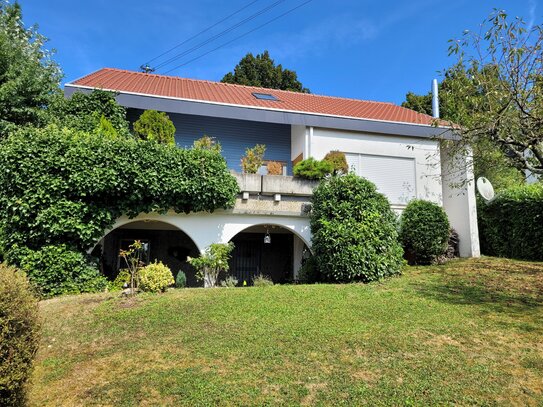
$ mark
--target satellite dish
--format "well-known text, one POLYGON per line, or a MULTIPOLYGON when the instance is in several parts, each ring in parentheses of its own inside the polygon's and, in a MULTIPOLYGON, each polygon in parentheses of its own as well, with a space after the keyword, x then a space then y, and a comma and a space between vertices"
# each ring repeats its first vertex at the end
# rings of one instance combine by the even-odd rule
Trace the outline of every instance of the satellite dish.
POLYGON ((486 202, 489 202, 494 199, 495 195, 494 189, 491 183, 487 178, 483 177, 479 177, 476 182, 478 192, 483 198, 486 202))

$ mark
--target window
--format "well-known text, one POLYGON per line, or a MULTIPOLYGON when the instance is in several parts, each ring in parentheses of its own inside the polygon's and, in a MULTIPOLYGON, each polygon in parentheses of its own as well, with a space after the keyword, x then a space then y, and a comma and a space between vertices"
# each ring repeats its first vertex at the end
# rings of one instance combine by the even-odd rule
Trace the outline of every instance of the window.
POLYGON ((353 154, 347 153, 346 156, 349 167, 354 173, 367 179, 375 183, 379 191, 385 195, 389 200, 391 204, 406 204, 416 197, 416 183, 415 162, 414 158, 403 157, 383 156, 363 154, 353 154))
POLYGON ((271 94, 259 93, 252 93, 253 96, 258 99, 263 100, 278 101, 278 100, 275 96, 271 94))

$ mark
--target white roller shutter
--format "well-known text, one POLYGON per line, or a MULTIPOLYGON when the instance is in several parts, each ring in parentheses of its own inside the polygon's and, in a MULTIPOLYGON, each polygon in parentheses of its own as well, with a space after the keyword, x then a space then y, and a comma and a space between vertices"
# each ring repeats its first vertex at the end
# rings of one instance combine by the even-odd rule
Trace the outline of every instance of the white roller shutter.
POLYGON ((416 197, 416 185, 415 162, 414 158, 397 157, 347 153, 346 156, 350 170, 359 175, 375 183, 379 191, 387 196, 391 204, 405 204, 416 197))

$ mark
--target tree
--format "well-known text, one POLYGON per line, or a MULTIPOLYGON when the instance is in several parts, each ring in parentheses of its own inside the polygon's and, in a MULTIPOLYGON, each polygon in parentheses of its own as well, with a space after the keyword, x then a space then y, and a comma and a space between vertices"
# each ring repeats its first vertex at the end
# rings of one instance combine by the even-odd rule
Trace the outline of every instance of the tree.
POLYGON ((160 144, 175 145, 175 126, 166 113, 153 110, 145 110, 133 126, 134 131, 140 138, 145 140, 154 141, 160 144))
POLYGON ((451 43, 449 54, 458 56, 459 65, 466 66, 468 74, 465 81, 455 81, 447 92, 456 94, 457 99, 467 99, 472 108, 458 111, 460 126, 453 127, 453 131, 459 135, 461 139, 456 148, 464 148, 483 140, 503 151, 512 165, 521 170, 527 170, 535 174, 543 174, 543 26, 537 25, 528 28, 522 18, 510 19, 504 11, 496 10, 482 23, 480 32, 466 31, 462 39, 451 43))
POLYGON ((276 65, 267 50, 260 54, 254 56, 251 52, 241 59, 232 72, 227 73, 220 82, 251 86, 292 91, 297 92, 310 93, 310 90, 304 87, 298 79, 296 72, 288 69, 283 69, 282 64, 276 65))
POLYGON ((47 121, 47 111, 43 108, 48 106, 52 96, 59 93, 59 86, 62 75, 59 66, 52 60, 52 53, 43 47, 47 39, 38 33, 36 25, 26 29, 23 24, 21 8, 18 3, 11 4, 3 2, 0 6, 0 138, 4 137, 19 125, 41 125, 47 121))
MULTIPOLYGON (((473 112, 478 111, 484 106, 483 102, 485 95, 480 88, 475 87, 470 78, 477 74, 478 69, 474 67, 467 69, 461 62, 444 71, 443 80, 438 84, 439 94, 440 117, 456 125, 463 126, 467 124, 473 112), (458 87, 465 90, 461 93, 457 92, 458 87)), ((468 140, 474 159, 474 174, 475 178, 482 176, 489 178, 496 188, 503 188, 517 184, 523 180, 523 174, 513 166, 502 147, 493 143, 486 137, 468 140)), ((428 115, 432 115, 432 96, 431 92, 421 95, 408 92, 402 106, 428 115)), ((460 143, 458 148, 466 148, 468 143, 460 143)))

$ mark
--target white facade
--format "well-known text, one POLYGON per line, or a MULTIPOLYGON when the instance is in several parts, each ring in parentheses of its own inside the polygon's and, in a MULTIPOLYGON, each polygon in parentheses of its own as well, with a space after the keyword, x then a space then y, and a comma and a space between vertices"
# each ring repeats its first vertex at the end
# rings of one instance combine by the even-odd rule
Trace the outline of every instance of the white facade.
POLYGON ((429 200, 444 207, 452 227, 458 232, 460 240, 459 248, 461 257, 476 257, 480 256, 474 184, 465 182, 473 177, 472 166, 469 160, 464 157, 450 158, 446 148, 441 148, 440 141, 432 138, 418 138, 301 126, 292 126, 292 159, 303 153, 303 159, 310 157, 321 160, 328 152, 336 150, 346 153, 349 165, 357 174, 365 177, 376 184, 379 190, 389 198, 392 208, 400 213, 411 198, 429 200))
POLYGON ((404 192, 412 191, 413 197, 432 201, 442 205, 442 195, 439 141, 429 139, 372 134, 348 131, 314 128, 311 137, 311 156, 317 159, 322 159, 329 152, 333 150, 339 150, 350 156, 360 155, 359 175, 365 176, 377 185, 378 189, 386 195, 392 189, 387 185, 391 183, 405 189, 401 192, 388 194, 393 208, 402 209, 408 202, 410 194, 404 192), (374 177, 364 171, 365 162, 373 166, 374 177), (412 177, 415 184, 405 187, 404 180, 412 177), (406 173, 406 165, 410 173, 406 173))
MULTIPOLYGON (((453 176, 447 175, 447 168, 451 167, 451 159, 438 140, 432 139, 368 133, 292 125, 291 154, 293 160, 301 155, 304 159, 311 157, 320 160, 330 151, 340 151, 346 153, 351 169, 375 183, 378 189, 388 197, 394 210, 400 214, 410 199, 416 198, 428 200, 443 206, 449 218, 451 225, 458 232, 460 240, 460 254, 463 258, 480 256, 476 212, 474 184, 468 184, 459 189, 450 185, 472 175, 471 167, 465 158, 457 158, 454 163, 455 168, 462 164, 461 171, 456 171, 453 176)), ((294 233, 294 275, 296 275, 301 263, 304 244, 311 248, 311 235, 308 217, 268 209, 260 213, 241 213, 234 211, 218 211, 214 213, 178 214, 171 212, 165 215, 143 214, 134 220, 159 221, 173 225, 187 234, 201 251, 213 243, 226 243, 239 233, 252 226, 261 225, 278 225, 294 233)), ((116 228, 135 221, 122 216, 115 224, 116 228)))

